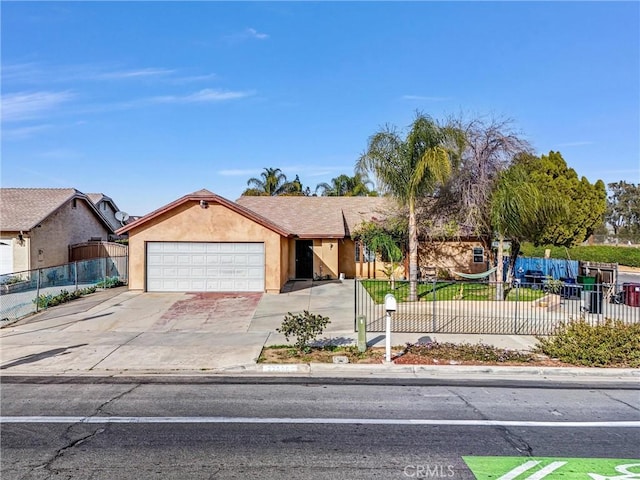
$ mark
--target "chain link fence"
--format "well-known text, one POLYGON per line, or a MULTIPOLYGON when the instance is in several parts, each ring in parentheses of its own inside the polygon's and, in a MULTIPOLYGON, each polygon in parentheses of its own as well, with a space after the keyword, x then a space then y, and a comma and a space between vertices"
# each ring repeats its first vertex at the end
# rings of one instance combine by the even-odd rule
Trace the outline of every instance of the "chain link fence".
POLYGON ((0 322, 5 323, 18 319, 47 307, 48 300, 65 292, 71 293, 90 287, 109 287, 119 282, 127 284, 128 256, 91 259, 50 267, 24 271, 2 276, 0 280, 0 322))
POLYGON ((562 323, 583 319, 594 325, 609 319, 631 323, 640 322, 640 283, 610 284, 580 284, 551 280, 542 280, 530 283, 516 282, 512 285, 502 283, 482 282, 444 281, 419 282, 417 286, 416 299, 410 302, 409 282, 403 281, 357 280, 355 292, 355 316, 365 316, 368 331, 380 332, 385 330, 384 296, 391 292, 397 300, 397 310, 391 314, 393 332, 438 333, 549 335, 562 323))

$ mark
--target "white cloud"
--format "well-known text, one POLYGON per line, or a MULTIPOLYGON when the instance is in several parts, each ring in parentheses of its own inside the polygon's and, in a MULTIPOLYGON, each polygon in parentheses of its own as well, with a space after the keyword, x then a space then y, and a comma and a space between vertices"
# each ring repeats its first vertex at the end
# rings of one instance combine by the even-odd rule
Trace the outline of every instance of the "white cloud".
POLYGON ((53 92, 42 91, 38 92, 23 92, 8 94, 2 96, 2 121, 18 121, 28 119, 36 118, 41 116, 62 104, 70 100, 75 96, 70 92, 53 92))
POLYGON ((196 75, 180 77, 173 78, 168 81, 174 84, 179 84, 192 83, 212 80, 217 78, 217 75, 212 73, 213 74, 196 75))
POLYGON ((261 40, 268 39, 270 35, 263 33, 261 33, 252 28, 246 28, 245 33, 249 38, 253 38, 261 40))
POLYGON ((269 38, 269 34, 259 32, 253 28, 247 28, 243 30, 243 31, 228 35, 224 38, 231 42, 239 42, 249 40, 265 40, 269 38))
POLYGON ((450 100, 450 98, 448 97, 429 96, 411 95, 403 95, 401 98, 404 100, 419 101, 424 101, 437 102, 450 100))
POLYGON ((159 68, 143 68, 145 69, 116 71, 108 72, 98 72, 92 75, 87 75, 86 79, 111 79, 115 80, 137 78, 161 76, 165 76, 173 74, 174 70, 159 68))
POLYGON ((248 97, 254 95, 254 92, 248 91, 226 91, 211 89, 204 89, 197 92, 187 95, 178 96, 174 95, 154 97, 148 100, 152 103, 196 103, 215 102, 238 99, 248 97))

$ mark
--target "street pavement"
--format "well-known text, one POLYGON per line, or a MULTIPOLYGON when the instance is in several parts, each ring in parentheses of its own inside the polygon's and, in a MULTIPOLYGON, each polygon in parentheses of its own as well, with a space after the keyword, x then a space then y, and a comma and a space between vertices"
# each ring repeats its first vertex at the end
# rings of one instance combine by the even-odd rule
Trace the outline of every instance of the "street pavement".
MULTIPOLYGON (((105 290, 37 314, 0 329, 0 375, 80 375, 103 376, 144 375, 284 375, 318 377, 444 377, 467 378, 482 376, 546 378, 552 376, 574 381, 609 378, 636 383, 640 378, 640 369, 622 369, 510 367, 421 366, 386 364, 367 365, 324 364, 272 365, 255 364, 264 346, 287 344, 285 337, 276 331, 286 313, 306 310, 329 317, 331 322, 319 340, 324 343, 355 345, 357 340, 353 323, 354 280, 330 282, 291 282, 281 295, 225 294, 146 293, 120 288, 105 290)), ((392 333, 391 342, 398 351, 406 343, 429 340, 459 343, 483 343, 516 350, 528 350, 536 344, 536 337, 515 335, 411 334, 392 333)), ((368 346, 385 346, 385 334, 368 333, 368 346)))

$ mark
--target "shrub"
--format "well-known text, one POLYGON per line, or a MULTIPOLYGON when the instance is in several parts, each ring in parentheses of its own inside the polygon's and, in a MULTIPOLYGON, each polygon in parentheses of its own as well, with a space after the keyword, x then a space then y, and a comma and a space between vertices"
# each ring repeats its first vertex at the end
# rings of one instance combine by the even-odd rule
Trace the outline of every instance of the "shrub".
POLYGON ((58 295, 46 294, 40 295, 32 302, 36 304, 39 309, 44 309, 68 302, 84 295, 90 294, 96 292, 96 287, 94 286, 72 291, 62 290, 58 295))
POLYGON ((108 277, 101 281, 96 284, 96 287, 105 289, 118 287, 124 285, 117 276, 112 276, 114 277, 108 277))
POLYGON ((280 328, 276 328, 276 332, 283 333, 288 343, 290 337, 295 337, 296 339, 294 344, 299 351, 309 351, 308 342, 322 333, 329 322, 329 318, 320 315, 312 314, 305 310, 302 314, 293 314, 290 312, 285 316, 280 328))
POLYGON ((583 320, 562 324, 552 336, 539 338, 539 344, 535 350, 539 352, 570 364, 599 367, 640 367, 640 323, 626 324, 618 320, 607 320, 603 323, 598 325, 591 325, 583 320))
POLYGON ((416 355, 433 358, 440 358, 452 360, 465 361, 506 362, 520 362, 525 363, 533 360, 531 353, 500 348, 480 343, 474 344, 465 343, 461 344, 456 344, 447 342, 441 343, 434 341, 429 343, 409 344, 406 345, 404 352, 416 355))

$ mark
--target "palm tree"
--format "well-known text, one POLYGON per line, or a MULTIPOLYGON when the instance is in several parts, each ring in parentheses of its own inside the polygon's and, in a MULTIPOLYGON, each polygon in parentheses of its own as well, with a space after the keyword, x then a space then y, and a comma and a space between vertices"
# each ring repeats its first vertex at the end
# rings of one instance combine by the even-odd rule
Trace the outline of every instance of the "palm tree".
POLYGON ((264 171, 260 175, 261 178, 251 178, 247 181, 247 185, 251 187, 243 191, 243 195, 252 196, 272 196, 281 195, 290 192, 292 188, 291 182, 288 182, 285 174, 278 168, 264 168, 264 171))
POLYGON ((416 199, 421 195, 429 195, 435 193, 436 189, 445 182, 451 173, 451 165, 449 153, 445 147, 447 140, 445 133, 431 117, 418 113, 405 139, 393 128, 388 126, 370 137, 366 152, 358 159, 357 172, 371 172, 376 176, 378 186, 382 192, 390 194, 403 204, 408 206, 409 214, 409 272, 410 290, 408 300, 414 302, 417 298, 418 238, 416 223, 416 199))
POLYGON ((331 179, 331 183, 327 183, 325 182, 317 185, 316 190, 316 194, 320 190, 322 196, 368 196, 375 195, 375 191, 371 190, 370 187, 373 187, 373 183, 364 172, 356 172, 353 177, 343 174, 331 179))

